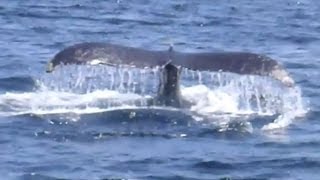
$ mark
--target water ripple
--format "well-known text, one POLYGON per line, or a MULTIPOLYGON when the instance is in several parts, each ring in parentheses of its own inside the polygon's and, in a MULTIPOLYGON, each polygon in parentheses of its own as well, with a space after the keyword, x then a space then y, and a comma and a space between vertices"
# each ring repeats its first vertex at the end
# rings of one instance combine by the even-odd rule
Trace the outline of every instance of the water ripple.
POLYGON ((14 77, 0 78, 0 90, 3 91, 23 91, 21 92, 31 91, 35 89, 36 85, 36 83, 32 77, 27 77, 29 76, 23 77, 18 77, 16 76, 14 77))
MULTIPOLYGON (((320 124, 319 83, 319 44, 320 40, 319 3, 315 1, 232 1, 186 1, 152 0, 134 1, 130 0, 92 1, 83 0, 77 1, 19 1, 3 0, 0 4, 0 93, 1 105, 0 128, 1 132, 0 141, 0 173, 4 179, 191 179, 318 179, 320 162, 318 157, 320 124), (272 97, 286 97, 290 95, 289 91, 278 91, 270 81, 247 81, 241 76, 234 76, 220 84, 216 81, 204 80, 206 84, 215 90, 197 94, 201 89, 195 88, 196 95, 187 97, 197 100, 207 100, 205 105, 194 106, 193 112, 154 109, 150 110, 99 109, 87 106, 107 106, 104 99, 109 91, 92 92, 111 86, 105 76, 90 84, 72 79, 67 73, 49 78, 44 72, 45 63, 57 52, 68 45, 84 41, 109 42, 148 49, 164 50, 172 43, 177 51, 246 51, 266 54, 274 58, 286 67, 296 81, 299 98, 284 98, 280 103, 275 99, 268 101, 270 106, 263 106, 258 112, 258 96, 252 96, 253 101, 241 101, 241 106, 250 105, 255 113, 239 115, 238 99, 229 97, 243 98, 249 91, 239 96, 235 94, 246 85, 258 83, 261 91, 272 97), (285 118, 300 112, 297 104, 302 105, 306 101, 308 113, 285 121, 285 118), (229 113, 216 113, 212 116, 205 118, 194 112, 210 113, 215 108, 229 113), (279 129, 260 130, 266 125, 270 123, 279 129), (273 114, 261 114, 265 107, 271 107, 273 114), (292 109, 284 116, 280 116, 284 109, 292 109)), ((183 79, 185 84, 191 85, 189 77, 183 79)), ((149 86, 157 87, 157 81, 149 86)), ((146 78, 156 80, 155 76, 146 78)), ((157 92, 154 88, 150 94, 157 92)))

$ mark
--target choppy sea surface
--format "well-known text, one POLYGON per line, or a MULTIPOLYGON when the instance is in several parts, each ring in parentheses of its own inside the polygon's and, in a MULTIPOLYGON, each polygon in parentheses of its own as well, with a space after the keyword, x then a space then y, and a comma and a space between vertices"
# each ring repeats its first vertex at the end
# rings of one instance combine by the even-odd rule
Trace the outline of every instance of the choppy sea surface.
POLYGON ((1 179, 272 179, 320 179, 320 155, 320 93, 320 58, 320 2, 308 0, 230 1, 145 0, 75 1, 23 1, 1 0, 0 5, 0 168, 1 179), (249 76, 226 73, 183 70, 181 78, 182 97, 192 103, 190 107, 180 109, 156 106, 146 107, 147 101, 157 93, 159 69, 134 69, 97 66, 65 66, 50 74, 45 73, 46 63, 59 51, 72 44, 89 41, 106 42, 154 50, 166 50, 172 43, 175 50, 188 52, 243 51, 265 54, 280 62, 295 80, 296 84, 291 88, 285 87, 278 82, 266 77, 249 76))

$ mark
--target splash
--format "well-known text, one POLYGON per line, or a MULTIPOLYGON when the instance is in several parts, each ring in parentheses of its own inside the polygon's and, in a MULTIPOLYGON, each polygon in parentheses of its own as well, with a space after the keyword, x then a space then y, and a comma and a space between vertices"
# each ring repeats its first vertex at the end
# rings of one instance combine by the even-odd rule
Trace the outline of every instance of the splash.
POLYGON ((215 123, 223 126, 227 123, 231 122, 235 119, 245 119, 248 115, 265 116, 279 115, 275 120, 267 124, 262 127, 263 130, 269 130, 287 127, 287 126, 291 124, 296 117, 302 116, 307 112, 301 96, 301 91, 299 87, 288 88, 284 86, 279 82, 268 77, 254 76, 243 76, 231 73, 211 72, 206 72, 192 71, 184 69, 182 72, 182 84, 185 86, 182 89, 182 94, 185 99, 191 103, 190 111, 194 112, 198 116, 198 120, 208 119, 212 118, 215 123))
POLYGON ((122 67, 113 67, 99 66, 95 67, 89 66, 66 66, 51 74, 42 75, 37 81, 37 88, 34 92, 16 93, 10 92, 0 95, 0 107, 1 115, 35 114, 73 112, 82 114, 85 113, 95 113, 109 110, 116 107, 120 108, 139 107, 147 106, 153 94, 157 92, 158 81, 156 77, 160 70, 156 69, 138 69, 122 67))
POLYGON ((0 95, 0 105, 1 115, 9 115, 32 114, 44 114, 65 113, 70 112, 82 114, 91 113, 96 113, 106 111, 110 108, 118 106, 125 107, 136 107, 137 104, 146 104, 146 101, 151 97, 127 93, 123 94, 116 91, 104 90, 100 90, 94 91, 90 93, 84 94, 80 94, 67 92, 51 91, 46 91, 40 90, 36 92, 24 93, 7 93, 0 95))
MULTIPOLYGON (((73 113, 77 114, 96 113, 118 109, 151 108, 165 108, 152 106, 150 103, 157 93, 159 83, 160 69, 140 69, 121 67, 93 66, 64 66, 51 74, 41 75, 37 82, 37 88, 34 92, 15 93, 10 91, 0 95, 0 115, 39 114, 73 113)), ((196 121, 201 121, 205 120, 219 126, 225 131, 234 120, 239 120, 251 130, 250 121, 246 121, 248 116, 266 116, 279 115, 274 121, 267 124, 262 127, 263 130, 270 130, 278 128, 283 128, 291 124, 297 116, 301 116, 306 113, 299 87, 290 88, 284 87, 278 82, 267 77, 249 76, 244 76, 228 73, 214 72, 201 72, 182 69, 181 80, 181 89, 182 97, 189 105, 186 112, 191 113, 196 121)))

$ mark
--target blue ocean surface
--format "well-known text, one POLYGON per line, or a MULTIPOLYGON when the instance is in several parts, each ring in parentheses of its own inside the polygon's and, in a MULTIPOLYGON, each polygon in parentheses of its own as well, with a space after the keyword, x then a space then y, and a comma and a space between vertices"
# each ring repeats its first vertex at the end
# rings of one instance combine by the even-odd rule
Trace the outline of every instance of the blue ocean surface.
POLYGON ((0 0, 0 179, 186 179, 320 179, 320 81, 320 2, 309 0, 258 1, 198 0, 144 0, 72 1, 56 0, 40 1, 0 0), (156 94, 159 83, 159 69, 144 69, 116 68, 101 66, 65 66, 52 73, 45 73, 46 64, 60 50, 78 42, 106 42, 152 50, 167 50, 171 44, 176 51, 194 52, 244 51, 264 54, 275 59, 285 67, 296 82, 294 87, 285 87, 271 78, 218 72, 183 71, 181 77, 182 96, 194 104, 187 108, 147 107, 145 102, 156 94))

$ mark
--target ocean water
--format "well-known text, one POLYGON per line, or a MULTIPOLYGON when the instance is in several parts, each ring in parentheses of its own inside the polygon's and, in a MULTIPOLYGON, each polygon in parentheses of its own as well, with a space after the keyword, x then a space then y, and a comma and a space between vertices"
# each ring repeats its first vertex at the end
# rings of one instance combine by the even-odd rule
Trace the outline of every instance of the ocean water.
POLYGON ((0 168, 1 179, 211 179, 319 179, 320 157, 320 92, 320 58, 320 2, 310 0, 292 1, 286 0, 252 1, 248 0, 238 1, 147 0, 71 1, 23 1, 1 0, 0 5, 0 168), (191 107, 179 109, 167 107, 146 107, 147 101, 157 93, 159 69, 136 69, 104 67, 65 66, 50 74, 45 73, 46 62, 62 49, 76 43, 90 41, 106 42, 155 50, 166 50, 172 44, 175 50, 187 52, 244 51, 265 54, 279 61, 297 82, 293 88, 284 87, 278 82, 266 77, 244 76, 228 73, 183 70, 181 78, 182 97, 192 103, 191 107))

